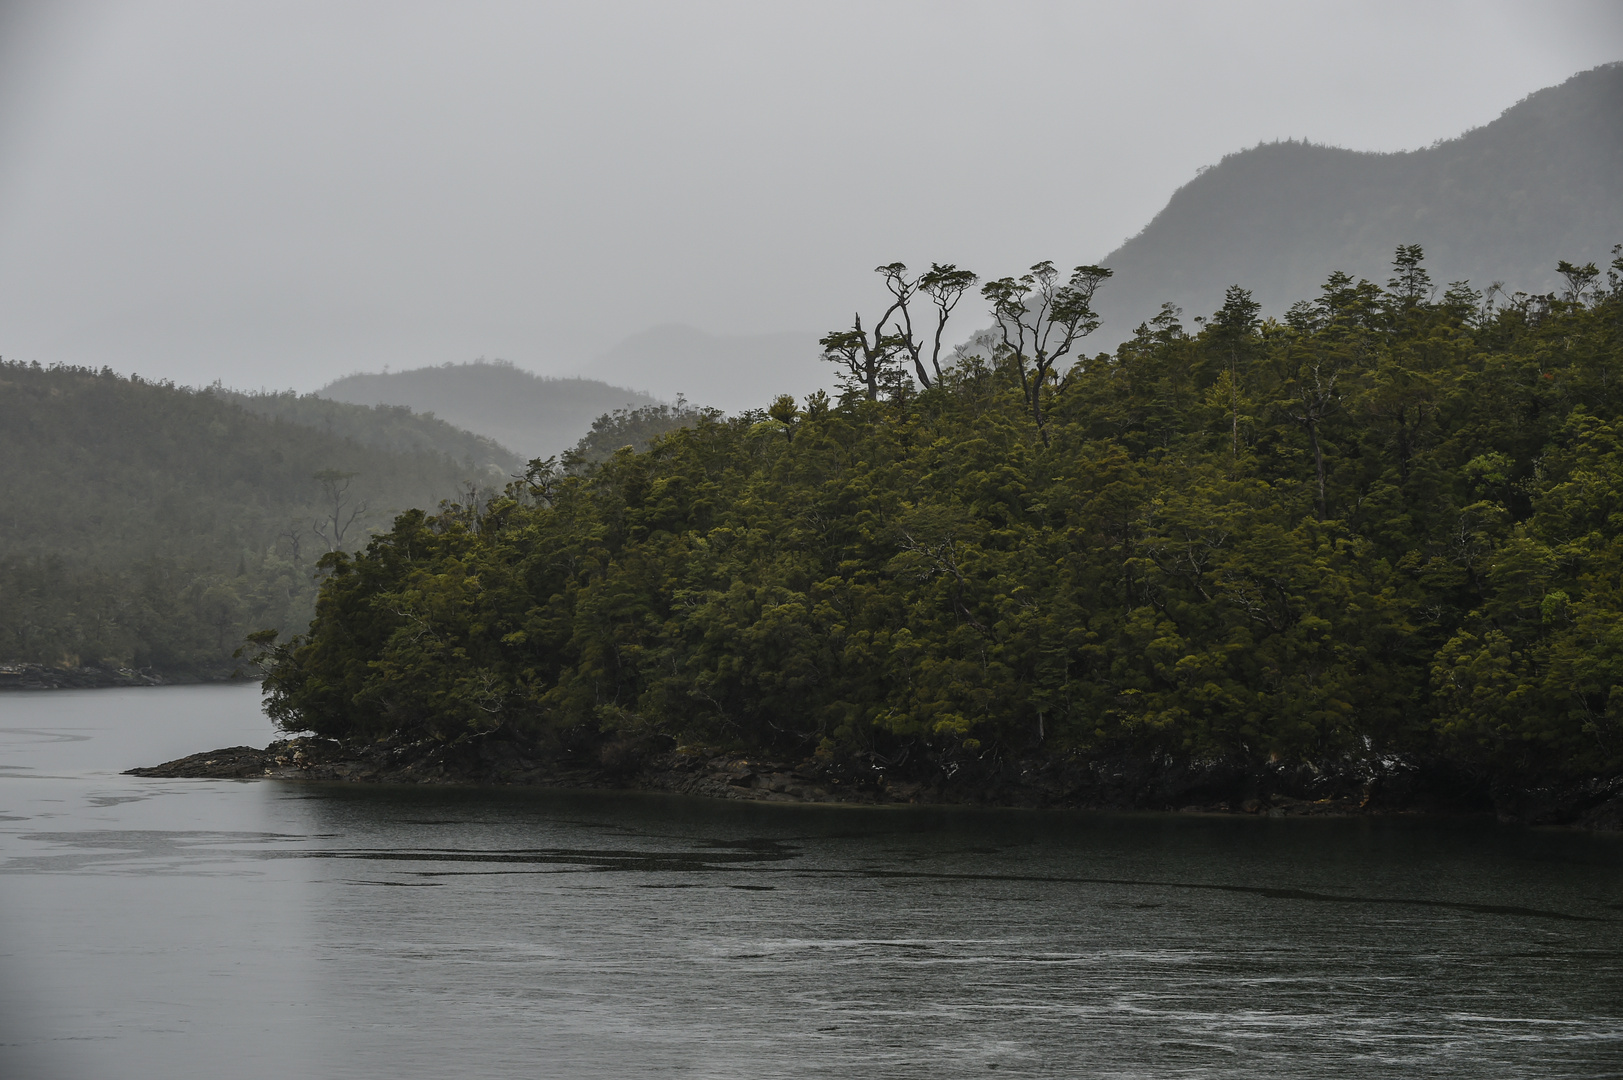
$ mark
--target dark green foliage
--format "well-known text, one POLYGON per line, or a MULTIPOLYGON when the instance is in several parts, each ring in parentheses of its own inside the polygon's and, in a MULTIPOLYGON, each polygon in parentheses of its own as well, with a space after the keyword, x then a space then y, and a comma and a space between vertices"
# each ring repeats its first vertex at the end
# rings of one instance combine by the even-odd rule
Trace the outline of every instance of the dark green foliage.
POLYGON ((292 391, 244 393, 215 386, 209 392, 253 414, 319 430, 369 447, 396 453, 427 453, 446 456, 469 470, 504 478, 521 473, 525 461, 495 440, 455 426, 431 413, 415 412, 408 406, 395 404, 360 405, 292 391))
MULTIPOLYGON (((228 674, 245 632, 265 627, 292 629, 306 624, 313 610, 315 560, 332 545, 334 512, 351 547, 407 507, 463 496, 469 482, 497 489, 508 478, 487 462, 457 461, 427 440, 443 434, 452 453, 474 446, 466 432, 439 432, 433 421, 333 403, 319 429, 252 414, 221 390, 192 391, 97 371, 5 363, 0 370, 0 662, 155 667, 169 674, 228 674), (319 475, 349 479, 336 507, 319 475), (372 445, 346 438, 346 420, 372 445), (397 437, 416 449, 381 449, 397 437)), ((310 401, 267 394, 250 400, 306 415, 310 401)))
POLYGON ((659 437, 706 416, 719 416, 715 411, 689 405, 680 395, 674 404, 660 403, 633 408, 619 408, 600 416, 593 422, 590 430, 574 447, 571 460, 587 463, 600 463, 625 446, 639 451, 646 449, 659 437))
POLYGON ((573 739, 650 737, 796 753, 1071 755, 1121 750, 1179 756, 1326 760, 1392 752, 1443 752, 1499 769, 1594 770, 1623 766, 1623 387, 1623 262, 1582 298, 1540 297, 1492 309, 1462 284, 1434 300, 1417 249, 1402 248, 1389 290, 1339 274, 1285 323, 1264 320, 1241 288, 1192 335, 1169 307, 1122 346, 1033 385, 1007 354, 960 361, 928 387, 869 402, 864 387, 836 405, 821 396, 730 419, 711 415, 576 476, 539 461, 500 498, 403 516, 359 556, 334 555, 310 632, 267 653, 269 707, 286 728, 368 739, 403 730, 445 738, 506 725, 573 739))

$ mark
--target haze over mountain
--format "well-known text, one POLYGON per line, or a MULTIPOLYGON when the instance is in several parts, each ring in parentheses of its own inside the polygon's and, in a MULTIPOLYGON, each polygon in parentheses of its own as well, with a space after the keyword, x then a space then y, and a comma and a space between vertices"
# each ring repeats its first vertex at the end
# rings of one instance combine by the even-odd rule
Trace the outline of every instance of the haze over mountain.
POLYGON ((817 332, 740 335, 715 335, 685 324, 666 324, 635 334, 595 358, 583 371, 614 383, 637 387, 669 401, 682 394, 695 403, 731 412, 764 407, 774 397, 785 392, 798 396, 832 385, 834 369, 821 358, 817 332))
MULTIPOLYGON (((1623 63, 1588 71, 1530 95, 1488 124, 1422 150, 1392 153, 1363 152, 1301 141, 1273 142, 1229 154, 1181 188, 1141 232, 1101 260, 1116 272, 1097 297, 1103 324, 1088 348, 1112 348, 1170 300, 1190 318, 1217 310, 1229 285, 1248 287, 1270 315, 1313 291, 1336 269, 1383 283, 1398 244, 1420 243, 1438 282, 1468 279, 1481 291, 1500 281, 1508 291, 1546 292, 1557 288, 1556 261, 1607 263, 1623 236, 1623 63)), ((671 400, 680 392, 696 402, 730 411, 762 406, 778 393, 802 394, 832 384, 834 369, 820 358, 816 332, 718 336, 685 324, 666 324, 632 335, 581 370, 671 400)), ((984 300, 966 297, 955 324, 961 336, 982 323, 984 300)), ((975 267, 985 278, 1019 271, 1018 267, 975 267)), ((853 289, 853 302, 868 295, 853 289)))
POLYGON ((1273 315, 1311 291, 1336 269, 1384 283, 1397 244, 1421 243, 1436 281, 1470 280, 1478 290, 1502 280, 1509 291, 1546 292, 1557 287, 1556 261, 1607 263, 1612 245, 1623 242, 1623 63, 1582 72, 1560 85, 1535 92, 1485 126, 1419 151, 1368 153, 1302 142, 1269 143, 1226 156, 1183 187, 1140 233, 1101 260, 1116 272, 1098 296, 1104 324, 1094 343, 1100 348, 1124 339, 1167 300, 1184 309, 1186 317, 1209 314, 1221 306, 1225 287, 1239 283, 1273 315))
POLYGON ((547 378, 517 368, 505 361, 479 361, 389 373, 357 373, 338 379, 318 391, 321 397, 364 405, 383 404, 406 407, 495 440, 524 459, 555 454, 572 446, 589 431, 595 418, 614 410, 656 404, 650 395, 587 378, 547 378))
POLYGON ((0 354, 48 364, 103 365, 185 385, 276 386, 311 392, 343 372, 410 369, 484 354, 550 375, 571 374, 625 336, 677 322, 725 335, 829 330, 871 302, 874 264, 950 261, 996 277, 1038 261, 1095 262, 1143 227, 1196 168, 1241 148, 1290 135, 1367 151, 1415 148, 1486 123, 1522 96, 1623 55, 1623 7, 1614 0, 1499 0, 1321 5, 1242 0, 1227 4, 583 4, 392 4, 198 4, 196 0, 0 2, 0 354), (878 64, 852 41, 894 42, 878 64))
POLYGON ((355 550, 402 512, 502 486, 512 461, 485 440, 405 410, 367 408, 287 394, 239 394, 217 388, 197 390, 87 369, 42 367, 0 361, 0 518, 0 663, 153 667, 167 676, 223 676, 243 635, 261 628, 300 629, 312 616, 315 560, 330 549, 355 550))
POLYGON ((431 415, 414 411, 407 406, 377 403, 368 406, 295 392, 243 392, 210 386, 206 392, 255 415, 309 428, 376 449, 398 454, 425 453, 439 454, 472 470, 472 474, 498 486, 524 467, 525 460, 493 439, 456 426, 431 415))
MULTIPOLYGON (((1423 149, 1393 153, 1364 152, 1298 141, 1268 143, 1227 155, 1180 189, 1140 233, 1101 260, 1116 272, 1097 298, 1104 325, 1088 347, 1111 348, 1170 300, 1190 318, 1217 310, 1229 285, 1248 287, 1270 315, 1315 290, 1333 270, 1384 282, 1396 246, 1419 242, 1439 283, 1469 278, 1480 291, 1499 281, 1510 291, 1545 292, 1557 287, 1556 261, 1605 263, 1623 235, 1623 63, 1585 72, 1530 95, 1487 125, 1423 149)), ((556 453, 580 439, 601 414, 678 398, 730 412, 762 407, 780 392, 798 396, 833 385, 834 369, 821 359, 817 339, 826 330, 738 335, 715 334, 685 323, 665 323, 634 334, 575 368, 575 378, 541 378, 501 363, 445 366, 392 374, 351 375, 321 390, 325 397, 365 404, 405 405, 495 439, 523 456, 556 453)), ((983 322, 983 300, 967 298, 955 324, 960 339, 983 322)), ((977 266, 984 278, 1019 271, 1019 267, 977 266)), ((872 299, 868 281, 852 292, 853 307, 872 299)))

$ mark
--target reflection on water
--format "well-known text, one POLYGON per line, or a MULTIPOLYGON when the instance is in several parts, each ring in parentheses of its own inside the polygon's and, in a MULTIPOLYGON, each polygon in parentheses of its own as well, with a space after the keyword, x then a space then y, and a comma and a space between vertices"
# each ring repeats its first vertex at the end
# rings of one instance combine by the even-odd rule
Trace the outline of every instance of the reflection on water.
POLYGON ((117 770, 193 750, 269 738, 251 689, 186 688, 0 696, 0 1016, 8 1017, 0 1073, 90 1077, 315 1076, 991 1076, 1618 1076, 1623 1056, 1623 845, 1618 838, 1504 829, 1483 822, 1249 819, 740 804, 618 793, 439 790, 128 778, 117 770))

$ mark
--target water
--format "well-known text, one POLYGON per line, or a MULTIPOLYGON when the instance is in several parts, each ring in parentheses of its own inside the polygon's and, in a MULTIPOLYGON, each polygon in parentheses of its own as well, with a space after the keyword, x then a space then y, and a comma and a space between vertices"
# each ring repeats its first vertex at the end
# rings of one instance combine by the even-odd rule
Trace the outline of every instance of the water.
POLYGON ((741 804, 623 793, 421 789, 122 777, 119 770, 217 746, 269 741, 253 687, 199 687, 0 695, 0 1075, 10 1078, 561 1077, 1578 1077, 1623 1076, 1623 839, 1454 821, 1285 820, 741 804))

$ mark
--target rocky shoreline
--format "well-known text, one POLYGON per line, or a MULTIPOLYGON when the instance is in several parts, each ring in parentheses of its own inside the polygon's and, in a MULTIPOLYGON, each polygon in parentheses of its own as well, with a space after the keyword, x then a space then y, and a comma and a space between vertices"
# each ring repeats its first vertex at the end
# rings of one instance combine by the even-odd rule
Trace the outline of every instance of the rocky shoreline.
POLYGON ((216 682, 239 681, 241 677, 230 669, 207 671, 161 671, 153 668, 105 667, 91 665, 67 667, 22 663, 18 664, 0 664, 0 691, 14 690, 98 689, 120 687, 187 685, 216 682))
POLYGON ((1392 758, 1327 765, 1247 764, 1228 761, 1180 762, 1122 757, 1061 761, 888 762, 876 757, 788 762, 702 749, 654 750, 628 742, 575 750, 540 746, 494 733, 449 743, 398 739, 360 746, 313 738, 282 740, 262 749, 244 746, 225 748, 129 771, 128 775, 171 778, 266 778, 307 781, 479 785, 520 785, 638 790, 773 802, 966 805, 1292 816, 1431 814, 1495 815, 1505 823, 1623 831, 1623 776, 1581 778, 1510 787, 1444 762, 1392 758))
POLYGON ((106 668, 94 666, 58 667, 27 663, 0 665, 0 690, 11 689, 23 690, 76 689, 165 685, 182 680, 168 678, 150 668, 106 668))

